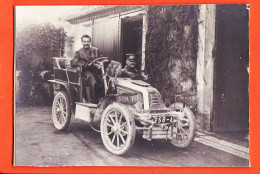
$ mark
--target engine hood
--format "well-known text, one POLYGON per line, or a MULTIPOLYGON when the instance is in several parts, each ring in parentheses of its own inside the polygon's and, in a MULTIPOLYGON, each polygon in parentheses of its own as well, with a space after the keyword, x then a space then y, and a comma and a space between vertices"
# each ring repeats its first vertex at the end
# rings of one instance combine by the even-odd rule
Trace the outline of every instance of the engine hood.
MULTIPOLYGON (((131 89, 142 93, 143 97, 144 105, 144 110, 149 110, 153 108, 154 105, 155 107, 153 98, 154 99, 156 98, 158 105, 162 105, 164 106, 163 101, 162 103, 160 94, 157 89, 152 87, 150 84, 140 80, 132 80, 128 78, 119 78, 118 77, 116 86, 123 88, 127 91, 128 90, 130 91, 131 89)), ((160 106, 161 109, 162 106, 160 106)))
POLYGON ((140 80, 130 80, 130 82, 136 85, 144 87, 147 87, 152 86, 150 84, 140 80))

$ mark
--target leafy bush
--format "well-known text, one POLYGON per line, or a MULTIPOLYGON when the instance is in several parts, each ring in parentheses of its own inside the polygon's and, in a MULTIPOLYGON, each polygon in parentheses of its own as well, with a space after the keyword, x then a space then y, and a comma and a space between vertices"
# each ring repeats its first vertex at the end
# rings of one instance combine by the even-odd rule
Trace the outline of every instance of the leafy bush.
POLYGON ((50 72, 52 72, 52 58, 55 57, 62 56, 64 52, 64 49, 66 34, 63 28, 59 26, 54 26, 53 24, 47 23, 40 24, 38 23, 30 23, 22 25, 16 26, 15 44, 16 60, 16 71, 20 72, 17 78, 19 86, 16 92, 16 99, 17 105, 32 105, 45 103, 50 102, 52 97, 51 93, 52 89, 50 84, 47 83, 46 79, 42 78, 50 72), (47 72, 43 74, 43 71, 47 72))

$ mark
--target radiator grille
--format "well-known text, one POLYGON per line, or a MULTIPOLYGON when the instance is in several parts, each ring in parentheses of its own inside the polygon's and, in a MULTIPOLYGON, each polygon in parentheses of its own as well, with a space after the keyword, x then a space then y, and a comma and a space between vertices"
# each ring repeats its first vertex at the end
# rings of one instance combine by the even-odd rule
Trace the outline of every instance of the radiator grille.
POLYGON ((150 103, 150 107, 152 110, 155 109, 160 109, 164 108, 164 105, 162 100, 160 94, 156 93, 150 93, 149 95, 150 103))

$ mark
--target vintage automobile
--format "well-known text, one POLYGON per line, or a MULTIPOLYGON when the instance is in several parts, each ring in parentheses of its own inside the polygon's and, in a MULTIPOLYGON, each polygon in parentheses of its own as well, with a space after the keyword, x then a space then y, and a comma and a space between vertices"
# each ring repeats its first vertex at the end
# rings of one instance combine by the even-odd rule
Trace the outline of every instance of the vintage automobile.
POLYGON ((149 84, 143 81, 120 77, 121 64, 106 57, 102 57, 94 60, 91 64, 98 63, 101 67, 104 85, 104 95, 100 100, 98 104, 90 103, 86 103, 83 98, 81 72, 81 68, 72 68, 70 65, 70 58, 53 58, 54 74, 54 79, 49 81, 53 83, 55 95, 52 107, 52 118, 55 128, 62 131, 68 128, 72 115, 79 119, 86 121, 90 125, 94 123, 99 126, 103 143, 107 150, 112 153, 118 155, 122 155, 129 151, 135 140, 136 133, 140 133, 143 138, 147 140, 158 139, 162 139, 169 140, 172 145, 179 148, 184 148, 190 145, 194 139, 196 132, 195 118, 190 108, 183 103, 173 103, 167 108, 164 104, 159 92, 149 84))

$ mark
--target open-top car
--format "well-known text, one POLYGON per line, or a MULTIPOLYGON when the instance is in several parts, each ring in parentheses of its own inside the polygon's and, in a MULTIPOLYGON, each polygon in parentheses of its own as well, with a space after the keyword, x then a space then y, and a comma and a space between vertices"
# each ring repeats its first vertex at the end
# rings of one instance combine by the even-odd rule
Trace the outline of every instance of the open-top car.
POLYGON ((54 125, 58 130, 67 130, 71 119, 71 115, 75 115, 75 118, 83 120, 89 123, 95 123, 99 126, 103 143, 107 150, 112 153, 118 155, 125 154, 134 144, 136 133, 139 132, 143 138, 148 140, 157 139, 162 139, 169 140, 172 145, 180 148, 184 148, 190 145, 194 138, 196 133, 195 117, 189 107, 183 103, 172 103, 168 109, 164 104, 159 92, 149 84, 141 80, 135 80, 128 78, 120 78, 121 64, 106 57, 102 57, 94 60, 92 63, 98 63, 101 67, 104 86, 104 96, 100 99, 98 104, 90 103, 86 103, 83 97, 83 88, 81 74, 82 68, 72 68, 70 65, 70 58, 54 58, 54 80, 50 80, 54 85, 55 95, 52 108, 52 117, 54 125))

